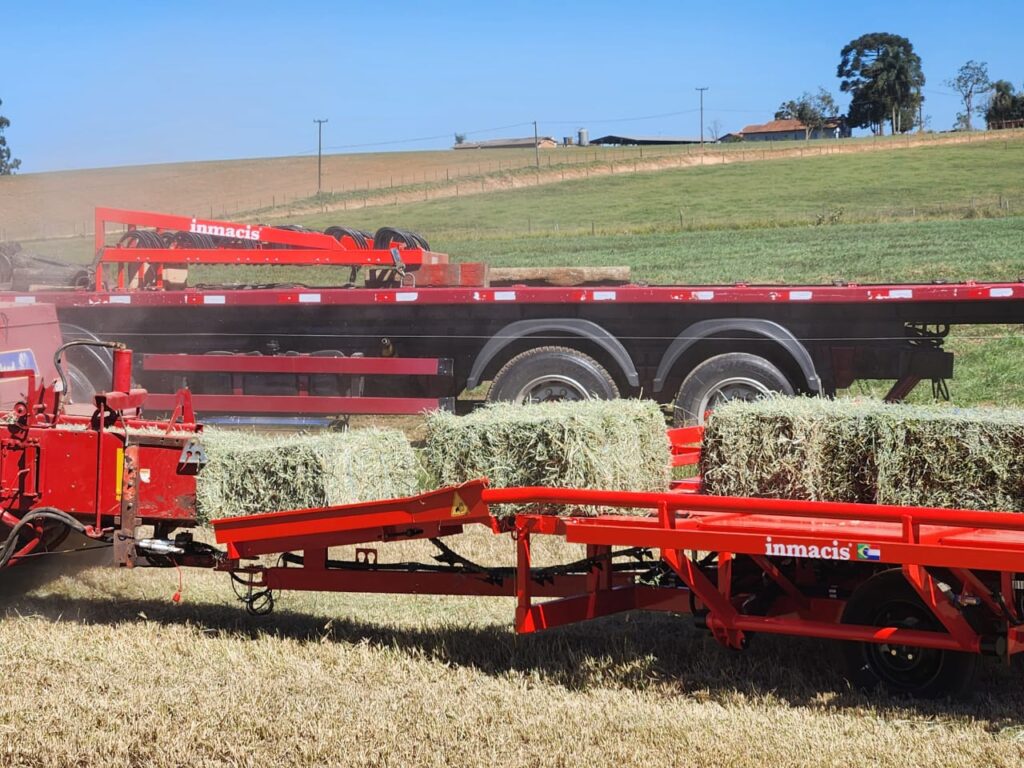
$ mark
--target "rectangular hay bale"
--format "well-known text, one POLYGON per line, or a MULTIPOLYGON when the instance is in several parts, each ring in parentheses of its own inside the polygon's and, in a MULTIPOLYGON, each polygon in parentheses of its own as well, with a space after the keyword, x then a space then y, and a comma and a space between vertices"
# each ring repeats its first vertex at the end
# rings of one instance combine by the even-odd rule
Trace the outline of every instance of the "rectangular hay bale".
MULTIPOLYGON (((455 485, 480 477, 488 477, 493 487, 544 486, 563 488, 649 491, 666 491, 670 478, 670 450, 663 416, 656 402, 635 400, 542 403, 525 406, 503 403, 493 404, 462 417, 439 411, 428 415, 424 463, 439 485, 455 485)), ((512 515, 526 508, 514 505, 504 505, 494 513, 499 516, 512 515)), ((593 514, 595 509, 576 509, 564 513, 593 514)), ((561 513, 561 508, 534 511, 561 513)))
POLYGON ((706 426, 701 458, 701 470, 705 493, 717 495, 873 503, 876 494, 875 429, 871 416, 885 406, 875 401, 840 401, 821 398, 794 398, 775 397, 753 402, 733 401, 716 408, 706 426))
POLYGON ((701 462, 704 491, 708 494, 1013 511, 1024 511, 1024 413, 999 409, 886 404, 876 401, 775 397, 756 402, 730 402, 713 411, 706 428, 701 462))
POLYGON ((297 436, 269 436, 246 432, 207 429, 201 438, 209 461, 197 477, 197 514, 202 523, 220 517, 394 498, 418 493, 419 461, 402 431, 389 429, 366 429, 297 436))
POLYGON ((1024 511, 1024 412, 1001 409, 900 408, 888 410, 876 419, 880 444, 878 463, 878 502, 886 504, 983 510, 1024 511))

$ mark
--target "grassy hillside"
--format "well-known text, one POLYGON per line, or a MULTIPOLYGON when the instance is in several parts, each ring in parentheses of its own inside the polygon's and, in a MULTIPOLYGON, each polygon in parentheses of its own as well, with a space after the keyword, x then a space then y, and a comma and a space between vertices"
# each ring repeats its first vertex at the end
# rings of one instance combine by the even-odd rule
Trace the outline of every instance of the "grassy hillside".
POLYGON ((301 221, 315 225, 338 222, 369 228, 390 222, 421 230, 437 242, 484 235, 518 236, 536 232, 639 232, 693 229, 770 227, 797 224, 860 222, 891 219, 1005 215, 1006 210, 1024 214, 1024 136, 1003 142, 926 146, 895 152, 860 153, 725 164, 567 180, 563 183, 381 208, 340 211, 303 217, 301 221))

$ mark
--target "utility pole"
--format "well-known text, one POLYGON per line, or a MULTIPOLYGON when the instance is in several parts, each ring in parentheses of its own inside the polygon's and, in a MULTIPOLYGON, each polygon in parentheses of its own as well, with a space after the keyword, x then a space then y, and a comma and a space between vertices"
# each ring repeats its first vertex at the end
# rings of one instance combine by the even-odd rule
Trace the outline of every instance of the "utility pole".
POLYGON ((538 125, 536 119, 533 122, 534 131, 535 147, 535 161, 538 171, 540 166, 539 157, 539 148, 538 129, 538 125))
POLYGON ((322 125, 329 121, 326 119, 314 119, 314 123, 318 124, 318 159, 317 182, 317 195, 320 196, 322 187, 321 181, 322 179, 322 125))
POLYGON ((705 90, 706 91, 710 89, 707 87, 697 87, 696 90, 698 90, 700 94, 700 145, 703 152, 704 146, 704 133, 703 110, 703 98, 705 90))

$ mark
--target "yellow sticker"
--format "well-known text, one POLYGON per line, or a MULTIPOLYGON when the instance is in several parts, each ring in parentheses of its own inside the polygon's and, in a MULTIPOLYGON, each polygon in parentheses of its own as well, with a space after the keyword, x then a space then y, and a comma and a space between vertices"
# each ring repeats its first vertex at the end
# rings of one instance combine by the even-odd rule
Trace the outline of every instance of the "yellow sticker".
POLYGON ((468 515, 470 510, 466 503, 461 498, 457 492, 453 494, 453 498, 451 512, 451 517, 459 517, 468 515))
POLYGON ((116 452, 116 469, 115 492, 115 497, 119 502, 122 498, 123 473, 124 463, 124 452, 123 448, 119 447, 116 452))

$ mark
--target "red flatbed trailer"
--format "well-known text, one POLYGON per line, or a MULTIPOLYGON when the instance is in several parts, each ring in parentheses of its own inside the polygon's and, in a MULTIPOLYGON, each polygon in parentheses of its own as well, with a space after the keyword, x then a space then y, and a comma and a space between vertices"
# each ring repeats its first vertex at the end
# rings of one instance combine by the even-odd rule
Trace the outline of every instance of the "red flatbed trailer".
MULTIPOLYGON (((68 338, 119 338, 141 352, 134 376, 152 394, 151 407, 169 408, 173 392, 187 383, 203 417, 226 416, 241 420, 313 418, 354 413, 417 413, 427 408, 452 408, 462 391, 490 381, 489 400, 533 400, 642 395, 675 405, 678 423, 694 423, 718 398, 756 396, 772 391, 830 394, 862 378, 895 380, 888 399, 902 399, 919 381, 932 381, 940 393, 953 372, 953 357, 942 346, 951 325, 1024 323, 1024 282, 979 282, 860 285, 618 285, 563 287, 490 284, 486 265, 453 264, 411 236, 380 234, 363 248, 337 227, 335 235, 142 212, 98 209, 94 286, 75 289, 0 293, 0 301, 54 303, 68 338), (340 279, 337 288, 295 284, 173 287, 164 275, 174 267, 221 264, 320 266, 354 277, 356 270, 369 270, 365 280, 340 279), (105 232, 114 223, 128 228, 119 245, 108 245, 105 232)), ((103 384, 110 372, 96 359, 81 361, 81 379, 103 384)))
MULTIPOLYGON (((213 520, 216 541, 228 548, 220 567, 245 586, 252 611, 270 612, 275 591, 288 590, 515 597, 515 631, 527 634, 626 611, 641 610, 687 614, 725 646, 741 651, 756 632, 844 641, 852 681, 864 687, 883 686, 894 692, 934 697, 966 690, 979 654, 1010 659, 1024 649, 1024 516, 995 512, 709 496, 698 493, 699 480, 682 481, 665 493, 529 488, 491 489, 485 479, 404 499, 213 520), (465 560, 441 540, 462 533, 466 525, 477 525, 511 538, 517 561, 514 568, 489 568, 465 560), (440 548, 439 564, 378 563, 376 548, 357 545, 355 561, 330 560, 331 547, 429 538, 440 548), (582 518, 530 513, 495 518, 490 507, 506 504, 647 509, 649 516, 605 514, 582 518), (531 560, 533 538, 546 535, 586 546, 586 557, 575 563, 536 569, 531 560), (280 554, 278 565, 243 565, 247 559, 280 554)), ((672 431, 677 466, 699 460, 700 427, 672 431)))

